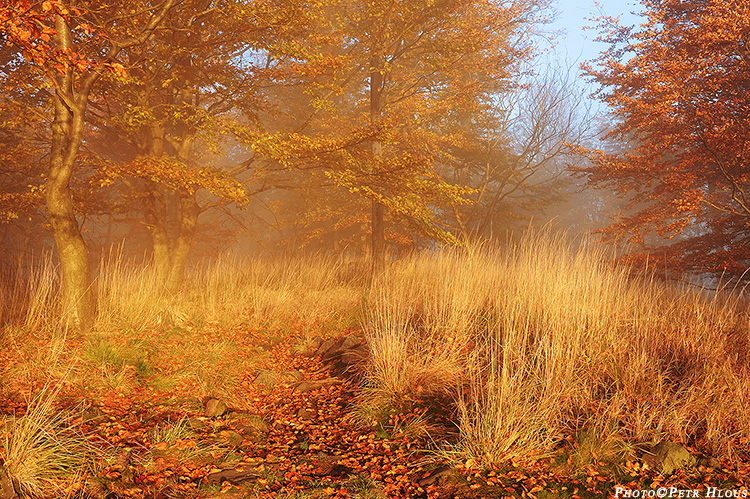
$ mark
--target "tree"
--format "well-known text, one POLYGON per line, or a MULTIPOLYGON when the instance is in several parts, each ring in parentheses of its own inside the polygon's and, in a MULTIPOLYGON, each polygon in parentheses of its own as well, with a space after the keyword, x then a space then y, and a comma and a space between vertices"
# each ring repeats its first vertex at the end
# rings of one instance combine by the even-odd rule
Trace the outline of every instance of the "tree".
POLYGON ((199 0, 183 2, 171 12, 161 28, 148 42, 121 52, 118 62, 123 66, 122 75, 109 78, 91 115, 95 136, 93 146, 104 163, 100 169, 101 183, 106 184, 122 183, 126 188, 117 211, 123 214, 136 214, 150 234, 158 283, 172 293, 180 286, 200 212, 208 208, 199 204, 198 191, 205 188, 224 199, 240 202, 245 194, 243 186, 219 170, 197 160, 196 147, 202 140, 216 140, 219 115, 233 107, 233 93, 240 82, 249 78, 247 73, 238 73, 239 62, 250 45, 247 34, 254 27, 239 10, 247 6, 244 2, 207 2, 199 0))
POLYGON ((639 27, 623 27, 615 19, 601 19, 601 39, 610 43, 610 47, 594 64, 584 67, 591 79, 599 85, 597 97, 610 106, 614 125, 607 138, 627 144, 624 151, 616 153, 593 149, 579 149, 591 161, 590 165, 576 169, 593 186, 611 188, 623 196, 631 196, 630 211, 604 231, 610 238, 637 243, 640 249, 628 255, 629 261, 659 261, 666 257, 667 264, 676 272, 690 271, 740 276, 750 264, 750 113, 750 3, 739 1, 642 0, 644 21, 639 27), (667 239, 666 247, 658 248, 653 236, 667 239))
POLYGON ((451 184, 441 178, 436 169, 448 152, 450 137, 445 137, 439 124, 453 110, 461 108, 469 112, 479 110, 498 93, 510 88, 517 82, 523 62, 531 55, 533 44, 531 38, 535 24, 543 20, 544 1, 523 0, 501 3, 489 0, 393 1, 340 1, 330 3, 327 23, 320 25, 318 36, 305 43, 309 50, 317 43, 315 50, 328 65, 329 71, 320 74, 304 89, 309 97, 309 114, 294 133, 282 134, 281 140, 256 143, 257 150, 294 168, 325 168, 332 182, 371 201, 370 227, 373 267, 376 271, 383 263, 386 239, 386 216, 410 218, 426 235, 439 240, 451 240, 449 228, 440 220, 439 212, 452 204, 465 202, 467 187, 451 184))
POLYGON ((7 42, 20 48, 18 65, 32 65, 51 88, 51 98, 54 116, 51 126, 51 142, 45 192, 47 213, 61 263, 64 299, 63 304, 66 324, 80 330, 89 330, 95 318, 96 298, 92 284, 88 251, 77 221, 70 187, 85 129, 85 119, 94 85, 105 73, 116 69, 114 62, 122 50, 142 43, 150 37, 163 20, 175 0, 165 0, 154 6, 132 2, 120 9, 78 2, 75 7, 63 0, 36 2, 19 0, 1 5, 0 22, 7 42))
POLYGON ((293 79, 305 61, 286 45, 291 37, 300 37, 314 19, 304 3, 293 0, 269 2, 241 0, 188 0, 173 9, 158 32, 146 43, 122 52, 119 61, 123 67, 124 77, 110 78, 92 115, 98 142, 97 152, 106 161, 100 172, 104 183, 119 181, 127 187, 127 195, 119 211, 137 215, 150 234, 159 284, 172 293, 179 288, 200 214, 212 208, 232 204, 244 205, 257 193, 266 189, 262 180, 257 182, 260 165, 254 161, 252 151, 238 151, 231 135, 263 132, 259 127, 259 115, 267 110, 270 87, 293 79), (230 149, 237 154, 225 154, 230 149))
POLYGON ((453 161, 445 167, 444 177, 451 182, 472 187, 471 203, 453 206, 451 224, 462 238, 467 240, 504 236, 504 230, 510 230, 515 222, 523 221, 527 225, 531 217, 564 200, 564 189, 570 180, 565 174, 565 161, 571 159, 568 144, 581 144, 593 136, 592 118, 583 95, 583 90, 577 87, 571 71, 549 64, 540 73, 532 75, 524 86, 498 96, 483 112, 467 116, 459 110, 448 117, 453 123, 454 134, 460 138, 452 148, 453 161))

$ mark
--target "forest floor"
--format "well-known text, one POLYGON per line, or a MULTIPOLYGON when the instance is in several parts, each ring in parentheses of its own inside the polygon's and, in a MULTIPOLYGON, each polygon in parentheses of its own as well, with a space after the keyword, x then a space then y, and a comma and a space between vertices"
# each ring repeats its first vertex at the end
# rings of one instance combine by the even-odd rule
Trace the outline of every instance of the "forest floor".
MULTIPOLYGON (((341 373, 324 361, 309 348, 312 337, 333 338, 360 337, 356 331, 333 327, 306 328, 301 325, 223 328, 203 325, 150 331, 113 333, 50 347, 49 340, 5 341, 0 353, 0 463, 9 468, 11 459, 29 459, 26 471, 16 468, 15 489, 40 478, 56 477, 32 448, 9 457, 13 444, 11 434, 43 401, 34 397, 41 393, 54 399, 54 413, 62 416, 51 423, 54 430, 79 435, 87 442, 87 472, 64 482, 58 491, 60 497, 135 498, 376 498, 615 497, 619 488, 663 492, 659 497, 732 497, 724 494, 750 487, 750 464, 745 460, 714 460, 664 478, 637 459, 615 462, 586 441, 571 436, 553 455, 482 470, 469 461, 451 458, 450 445, 457 431, 450 423, 454 411, 447 397, 414 395, 373 405, 378 395, 367 392, 365 379, 357 372, 341 373)), ((3 499, 14 497, 6 482, 3 499)), ((35 418, 50 417, 37 411, 35 418)))

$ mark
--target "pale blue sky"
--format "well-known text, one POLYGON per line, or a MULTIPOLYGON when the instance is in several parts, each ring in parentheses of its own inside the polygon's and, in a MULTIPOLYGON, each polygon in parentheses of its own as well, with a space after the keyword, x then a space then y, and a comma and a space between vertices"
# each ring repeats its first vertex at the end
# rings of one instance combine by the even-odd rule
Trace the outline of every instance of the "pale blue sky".
POLYGON ((593 42, 597 35, 595 30, 584 31, 583 26, 595 24, 586 18, 597 17, 602 9, 606 15, 615 17, 620 16, 623 24, 628 25, 638 24, 640 20, 638 16, 632 15, 631 12, 640 10, 640 2, 636 0, 601 0, 598 7, 594 0, 557 0, 556 10, 560 13, 552 28, 558 30, 565 30, 566 35, 560 38, 556 50, 560 57, 572 62, 576 61, 580 62, 596 58, 601 50, 606 48, 604 43, 593 42))

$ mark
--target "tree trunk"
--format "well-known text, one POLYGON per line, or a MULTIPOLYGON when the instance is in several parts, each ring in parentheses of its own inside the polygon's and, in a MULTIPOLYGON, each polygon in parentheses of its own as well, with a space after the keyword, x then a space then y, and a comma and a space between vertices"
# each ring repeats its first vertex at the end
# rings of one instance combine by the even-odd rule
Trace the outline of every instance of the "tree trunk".
MULTIPOLYGON (((187 260, 194 236, 200 209, 195 198, 195 193, 182 189, 174 189, 151 182, 146 182, 146 201, 143 206, 144 219, 152 238, 154 263, 157 277, 157 285, 171 293, 177 292, 183 280, 187 260)), ((166 137, 166 128, 161 124, 154 124, 150 127, 146 153, 154 158, 168 155, 179 158, 182 163, 187 164, 191 155, 194 138, 185 130, 180 131, 183 136, 181 139, 166 137)), ((186 93, 182 92, 177 102, 185 102, 186 93)))
POLYGON ((150 201, 144 211, 146 222, 152 238, 154 263, 156 270, 158 285, 172 293, 178 291, 183 279, 187 260, 194 236, 200 209, 196 201, 194 193, 184 192, 173 192, 169 197, 177 203, 167 201, 161 210, 156 205, 155 196, 149 196, 150 201), (173 228, 171 220, 177 220, 177 225, 173 228))
POLYGON ((171 254, 170 271, 166 285, 168 291, 172 292, 176 292, 182 283, 184 276, 187 260, 192 244, 198 217, 200 213, 199 207, 195 199, 194 193, 185 193, 180 196, 180 223, 179 234, 171 254))
MULTIPOLYGON (((385 206, 376 199, 372 200, 371 222, 372 238, 371 242, 372 258, 372 272, 374 276, 384 268, 385 254, 385 237, 384 224, 385 206)), ((378 122, 381 116, 381 109, 382 79, 380 59, 378 55, 373 52, 371 57, 370 78, 370 120, 373 124, 378 122)), ((372 139, 371 148, 373 159, 373 173, 377 174, 377 168, 382 156, 382 143, 377 139, 372 139)))
POLYGON ((70 192, 62 170, 53 156, 48 182, 46 198, 50 221, 61 264, 63 284, 63 321, 66 326, 85 332, 93 326, 96 310, 96 297, 91 278, 89 253, 74 214, 70 192))
MULTIPOLYGON (((76 219, 69 185, 82 137, 84 125, 84 115, 88 94, 79 95, 77 100, 73 88, 73 71, 68 67, 65 73, 57 77, 57 87, 53 98, 55 113, 52 128, 52 142, 48 175, 46 186, 46 201, 52 230, 61 264, 63 287, 63 325, 77 329, 80 332, 85 332, 93 326, 96 310, 96 296, 92 285, 89 254, 76 219)), ((62 50, 70 50, 72 43, 71 35, 68 25, 61 16, 56 16, 56 24, 58 47, 62 50)))
MULTIPOLYGON (((52 126, 52 141, 50 153, 50 163, 46 185, 46 201, 52 230, 61 263, 63 287, 63 323, 84 333, 93 326, 96 312, 96 295, 92 284, 89 254, 75 215, 70 187, 70 182, 83 138, 86 111, 93 86, 108 65, 101 64, 75 77, 74 70, 70 63, 63 63, 62 68, 46 67, 55 91, 52 98, 54 107, 54 120, 52 126)), ((122 49, 142 43, 150 36, 172 7, 176 0, 165 0, 151 18, 144 30, 136 37, 130 37, 119 43, 114 43, 107 52, 103 62, 112 62, 122 49)), ((58 14, 55 18, 55 39, 59 53, 75 53, 71 29, 64 17, 58 14)))

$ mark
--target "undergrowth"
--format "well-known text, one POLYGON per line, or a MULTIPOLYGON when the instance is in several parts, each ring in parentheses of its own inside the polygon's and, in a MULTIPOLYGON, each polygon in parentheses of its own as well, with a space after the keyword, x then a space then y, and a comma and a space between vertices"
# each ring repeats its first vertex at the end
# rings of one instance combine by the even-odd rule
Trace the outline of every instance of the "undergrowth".
MULTIPOLYGON (((427 252, 394 263, 370 283, 367 264, 326 258, 250 260, 228 257, 192 270, 180 294, 168 296, 156 287, 152 269, 138 266, 117 255, 103 260, 98 271, 99 315, 95 332, 80 348, 82 362, 72 376, 83 386, 95 375, 108 388, 138 384, 167 390, 179 379, 192 379, 203 396, 226 392, 255 364, 246 358, 220 370, 221 359, 238 355, 230 341, 217 337, 190 341, 188 333, 253 324, 282 331, 288 322, 303 323, 308 337, 317 331, 359 327, 364 330, 371 352, 359 414, 377 422, 385 433, 424 433, 434 428, 427 419, 392 420, 393 401, 448 396, 452 401, 451 414, 460 436, 441 448, 444 457, 489 465, 549 455, 564 441, 581 441, 582 435, 595 435, 614 459, 637 443, 671 439, 726 456, 746 449, 750 438, 750 340, 746 302, 740 292, 712 292, 631 275, 628 268, 611 266, 601 247, 568 242, 564 237, 541 233, 502 249, 478 246, 427 252), (158 357, 165 344, 180 361, 167 365, 158 357)), ((48 261, 16 283, 2 287, 3 343, 23 349, 23 335, 48 335, 54 345, 58 278, 55 267, 48 261)))
POLYGON ((711 294, 702 290, 629 275, 629 268, 611 266, 602 248, 581 244, 577 247, 559 237, 542 232, 502 251, 483 247, 461 248, 426 254, 391 266, 374 285, 367 302, 365 331, 373 356, 368 373, 368 386, 396 396, 448 390, 454 394, 461 439, 446 455, 469 458, 484 465, 547 455, 567 436, 593 431, 602 441, 655 442, 666 439, 694 445, 726 457, 742 447, 746 450, 750 434, 747 302, 738 293, 722 292, 711 294))
POLYGON ((15 491, 23 497, 39 498, 50 497, 68 497, 83 487, 83 477, 95 451, 83 434, 77 428, 74 410, 57 411, 54 405, 60 385, 52 386, 46 385, 36 397, 29 402, 27 411, 23 416, 6 418, 0 428, 3 434, 0 444, 2 447, 4 458, 0 464, 0 479, 5 479, 15 491))

